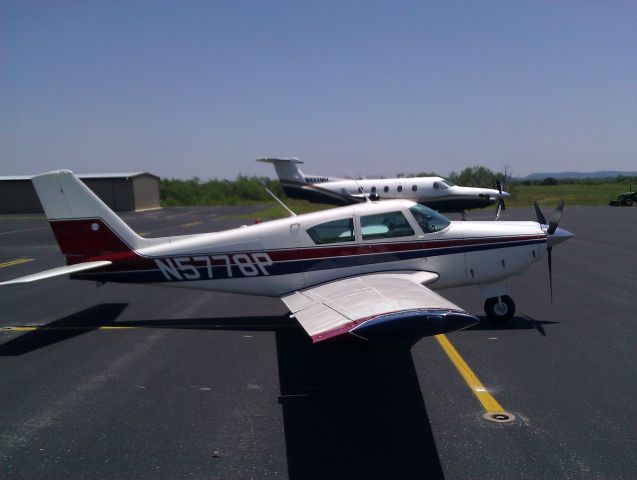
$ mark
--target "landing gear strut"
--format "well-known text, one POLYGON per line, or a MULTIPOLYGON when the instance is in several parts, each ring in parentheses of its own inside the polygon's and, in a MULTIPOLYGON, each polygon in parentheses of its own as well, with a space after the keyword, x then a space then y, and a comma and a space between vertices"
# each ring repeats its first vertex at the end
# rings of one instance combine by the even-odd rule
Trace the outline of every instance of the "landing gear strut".
POLYGON ((498 321, 507 321, 511 319, 515 312, 515 304, 511 297, 507 295, 501 295, 503 296, 489 298, 485 301, 484 308, 486 314, 491 320, 498 321))

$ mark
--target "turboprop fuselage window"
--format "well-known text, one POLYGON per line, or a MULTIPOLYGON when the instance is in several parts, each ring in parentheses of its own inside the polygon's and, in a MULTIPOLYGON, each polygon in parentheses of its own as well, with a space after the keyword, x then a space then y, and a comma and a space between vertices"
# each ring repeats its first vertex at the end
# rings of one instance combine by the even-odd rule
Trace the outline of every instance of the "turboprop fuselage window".
POLYGON ((392 238, 410 236, 416 234, 401 211, 398 211, 365 216, 360 216, 362 240, 369 240, 385 238, 392 238))
POLYGON ((451 223, 449 219, 438 213, 420 204, 417 204, 409 209, 412 214, 422 229, 424 233, 432 233, 440 231, 446 228, 451 223))
POLYGON ((317 225, 308 229, 307 233, 316 244, 322 244, 344 242, 354 241, 354 233, 353 218, 347 218, 345 219, 336 220, 317 225))

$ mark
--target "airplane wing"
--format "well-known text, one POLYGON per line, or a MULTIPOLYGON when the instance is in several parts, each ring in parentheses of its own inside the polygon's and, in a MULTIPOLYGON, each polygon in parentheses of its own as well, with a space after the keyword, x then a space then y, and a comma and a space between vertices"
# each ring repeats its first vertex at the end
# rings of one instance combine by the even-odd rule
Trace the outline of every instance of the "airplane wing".
POLYGON ((104 260, 105 261, 97 261, 85 262, 72 265, 59 267, 44 271, 3 282, 0 282, 0 286, 5 285, 31 282, 53 277, 94 269, 112 264, 112 262, 104 260))
POLYGON ((380 273, 342 279, 292 293, 281 298, 315 343, 349 333, 368 340, 412 338, 438 334, 465 328, 478 323, 478 319, 423 285, 435 281, 439 275, 429 272, 411 273, 380 273))

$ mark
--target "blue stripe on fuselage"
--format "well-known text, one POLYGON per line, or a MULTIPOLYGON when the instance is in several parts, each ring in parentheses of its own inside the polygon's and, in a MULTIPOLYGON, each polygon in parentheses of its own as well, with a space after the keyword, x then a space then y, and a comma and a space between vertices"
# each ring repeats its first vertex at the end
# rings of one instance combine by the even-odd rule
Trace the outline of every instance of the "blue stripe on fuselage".
MULTIPOLYGON (((270 276, 274 276, 351 267, 374 264, 378 264, 461 253, 480 251, 546 243, 546 238, 538 239, 521 240, 503 243, 459 246, 401 251, 363 254, 322 258, 276 261, 266 269, 270 276)), ((213 266, 213 279, 208 278, 207 267, 198 267, 200 278, 191 280, 185 279, 167 280, 159 269, 116 272, 90 272, 71 275, 71 279, 80 279, 107 282, 136 283, 148 283, 210 280, 234 278, 251 278, 243 275, 237 265, 231 265, 232 276, 228 275, 226 266, 213 266)))

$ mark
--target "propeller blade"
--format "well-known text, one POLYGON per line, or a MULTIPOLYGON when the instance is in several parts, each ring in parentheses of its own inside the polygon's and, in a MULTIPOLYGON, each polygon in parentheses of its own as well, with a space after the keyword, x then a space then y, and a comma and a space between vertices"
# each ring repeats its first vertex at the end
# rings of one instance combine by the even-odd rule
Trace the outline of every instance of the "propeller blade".
POLYGON ((534 205, 536 216, 538 220, 538 223, 545 225, 547 224, 546 220, 539 206, 536 201, 534 201, 534 205))
POLYGON ((553 303, 553 299, 552 278, 552 247, 548 247, 547 249, 548 265, 549 276, 550 292, 551 303, 553 303))
POLYGON ((548 234, 551 235, 555 232, 559 223, 564 207, 564 201, 560 201, 556 209, 553 213, 550 220, 549 227, 547 231, 548 234))
POLYGON ((496 178, 496 183, 497 191, 498 189, 500 195, 498 198, 498 205, 496 211, 495 220, 499 220, 502 211, 505 211, 506 209, 505 203, 503 198, 502 197, 503 189, 501 180, 498 178, 497 180, 496 178))

